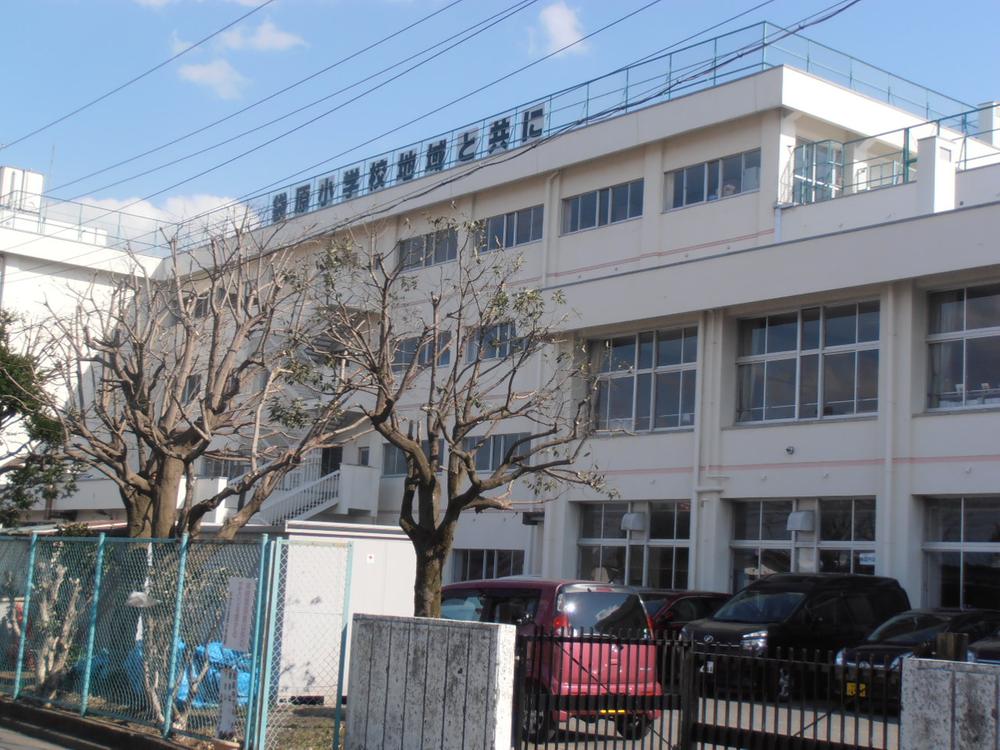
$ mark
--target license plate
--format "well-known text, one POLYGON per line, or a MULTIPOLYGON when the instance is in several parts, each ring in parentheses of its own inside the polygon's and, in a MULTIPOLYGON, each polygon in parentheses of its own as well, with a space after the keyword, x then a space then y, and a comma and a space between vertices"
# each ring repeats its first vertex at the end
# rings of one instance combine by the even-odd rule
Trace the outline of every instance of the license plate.
POLYGON ((848 697, 854 697, 867 698, 867 683, 847 682, 845 692, 848 697))
POLYGON ((699 670, 704 673, 709 675, 714 674, 714 661, 708 659, 699 670))

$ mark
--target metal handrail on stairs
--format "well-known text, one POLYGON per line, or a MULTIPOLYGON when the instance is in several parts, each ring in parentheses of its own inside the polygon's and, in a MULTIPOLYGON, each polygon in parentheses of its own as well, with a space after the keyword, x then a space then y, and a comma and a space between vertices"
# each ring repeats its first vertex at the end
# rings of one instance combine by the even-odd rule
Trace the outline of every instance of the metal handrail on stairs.
POLYGON ((337 500, 339 495, 340 469, 300 486, 266 502, 259 512, 269 523, 278 524, 287 520, 299 518, 320 510, 337 500))

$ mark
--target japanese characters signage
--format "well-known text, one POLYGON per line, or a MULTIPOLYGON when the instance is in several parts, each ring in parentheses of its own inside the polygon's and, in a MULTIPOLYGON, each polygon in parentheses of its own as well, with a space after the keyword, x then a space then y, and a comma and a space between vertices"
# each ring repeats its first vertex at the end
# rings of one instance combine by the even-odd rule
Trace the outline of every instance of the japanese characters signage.
POLYGON ((539 103, 495 117, 474 125, 381 155, 285 189, 270 196, 266 212, 272 224, 295 216, 367 195, 454 167, 497 155, 541 139, 546 131, 546 103, 539 103))

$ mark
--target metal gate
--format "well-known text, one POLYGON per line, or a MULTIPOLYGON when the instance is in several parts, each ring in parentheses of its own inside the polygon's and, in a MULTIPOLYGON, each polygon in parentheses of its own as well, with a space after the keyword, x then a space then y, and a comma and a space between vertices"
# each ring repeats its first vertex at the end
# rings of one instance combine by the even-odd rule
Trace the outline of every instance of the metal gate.
POLYGON ((899 746, 898 716, 901 674, 899 664, 836 665, 831 653, 792 651, 759 657, 737 647, 696 647, 673 638, 651 639, 635 633, 614 636, 561 632, 539 632, 518 637, 515 683, 514 746, 517 750, 532 748, 604 748, 674 750, 705 748, 833 750, 896 750, 899 746))

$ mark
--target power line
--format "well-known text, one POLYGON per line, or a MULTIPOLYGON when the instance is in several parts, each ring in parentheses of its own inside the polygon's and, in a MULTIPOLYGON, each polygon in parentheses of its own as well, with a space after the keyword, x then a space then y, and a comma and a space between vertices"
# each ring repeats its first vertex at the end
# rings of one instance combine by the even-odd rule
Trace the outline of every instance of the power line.
MULTIPOLYGON (((388 66, 332 93, 261 124, 209 146, 132 175, 101 186, 91 192, 99 192, 170 167, 228 144, 250 135, 330 99, 451 41, 449 45, 422 60, 339 104, 279 134, 264 142, 190 178, 195 179, 255 152, 306 127, 387 85, 495 26, 539 1, 537 0, 519 0, 500 12, 466 28, 398 62, 388 66), (463 34, 468 34, 463 38, 458 37, 463 34)), ((70 200, 78 199, 87 194, 81 194, 70 200)))
POLYGON ((97 97, 71 111, 5 144, 0 144, 0 150, 6 149, 38 134, 72 117, 141 80, 215 37, 271 4, 276 0, 265 0, 250 10, 229 23, 161 62, 97 97))
POLYGON ((150 149, 49 189, 47 193, 52 193, 152 154, 179 143, 238 116, 280 96, 285 93, 336 68, 344 63, 354 59, 435 17, 466 0, 454 0, 446 5, 338 60, 290 84, 227 115, 150 149))
MULTIPOLYGON (((506 162, 525 154, 582 123, 605 117, 629 107, 636 107, 658 98, 670 92, 679 85, 704 76, 733 61, 764 48, 778 40, 765 40, 754 43, 734 52, 721 62, 716 59, 704 70, 673 82, 638 101, 630 101, 570 123, 511 154, 483 160, 466 170, 404 195, 397 199, 381 205, 375 204, 371 209, 356 214, 316 232, 312 237, 331 232, 355 222, 392 210, 401 204, 427 194, 441 187, 462 179, 482 169, 506 162)), ((859 0, 840 0, 820 11, 805 17, 790 28, 777 27, 782 31, 779 40, 838 15, 861 1, 859 0)), ((216 212, 241 205, 245 200, 267 194, 267 190, 276 183, 271 183, 260 192, 248 194, 227 205, 205 212, 190 219, 204 218, 216 212)), ((66 260, 76 260, 109 249, 102 247, 73 256, 66 260)), ((31 268, 21 269, 17 273, 25 273, 50 265, 52 261, 44 261, 31 268)), ((7 249, 8 252, 44 239, 38 237, 7 249)), ((547 56, 555 54, 582 41, 584 37, 547 56)), ((90 221, 94 221, 117 212, 110 211, 90 221)), ((130 206, 147 199, 137 199, 125 207, 130 206)), ((663 49, 668 51, 680 43, 676 43, 663 49)), ((13 279, 10 283, 16 283, 19 279, 13 279)))

